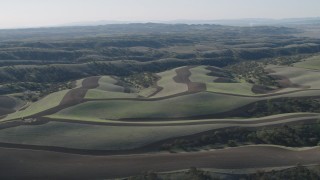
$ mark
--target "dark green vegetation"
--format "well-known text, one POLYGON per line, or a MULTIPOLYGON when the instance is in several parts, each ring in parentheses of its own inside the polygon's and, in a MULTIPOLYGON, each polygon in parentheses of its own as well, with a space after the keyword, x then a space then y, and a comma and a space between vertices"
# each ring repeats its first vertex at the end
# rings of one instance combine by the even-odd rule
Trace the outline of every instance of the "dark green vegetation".
MULTIPOLYGON (((151 171, 143 173, 143 174, 138 176, 132 177, 127 178, 126 180, 153 180, 172 179, 176 179, 195 180, 208 180, 212 179, 208 172, 203 171, 193 167, 188 170, 184 172, 177 173, 174 175, 168 175, 163 178, 164 175, 161 175, 151 171)), ((219 178, 214 178, 215 180, 219 178)))
POLYGON ((307 180, 316 180, 320 178, 319 166, 310 167, 306 167, 299 165, 295 167, 287 168, 285 169, 268 171, 262 170, 258 170, 254 173, 242 174, 236 174, 221 172, 208 171, 195 168, 194 167, 182 172, 168 173, 164 173, 146 172, 142 175, 126 178, 126 180, 169 180, 173 179, 178 180, 228 180, 232 179, 251 180, 277 180, 281 179, 300 180, 302 179, 307 180))
POLYGON ((293 180, 308 179, 315 180, 320 178, 319 167, 304 167, 300 165, 297 165, 296 167, 283 170, 279 171, 266 172, 262 171, 257 171, 256 173, 249 176, 249 179, 267 179, 265 180, 271 179, 269 180, 278 179, 289 179, 293 180))
POLYGON ((270 115, 286 113, 303 112, 309 112, 320 113, 320 103, 319 99, 309 98, 281 98, 277 99, 271 100, 257 102, 252 104, 243 114, 246 114, 247 117, 261 117, 270 115))
MULTIPOLYGON (((0 151, 7 155, 0 156, 0 169, 18 169, 21 173, 15 173, 16 177, 26 176, 35 178, 50 174, 57 178, 72 178, 76 174, 82 179, 91 177, 104 178, 128 177, 141 172, 147 172, 131 179, 305 179, 319 178, 319 173, 312 168, 300 166, 289 169, 283 169, 297 164, 308 165, 319 163, 320 126, 320 88, 319 67, 320 39, 303 36, 304 31, 286 27, 238 27, 211 25, 149 24, 129 24, 92 27, 74 27, 7 30, 0 30, 0 151), (256 173, 213 173, 202 168, 232 169, 247 168, 266 168, 281 167, 279 171, 260 171, 256 173), (187 171, 173 172, 168 174, 154 173, 193 168, 187 171), (61 169, 54 173, 52 169, 61 169), (80 171, 79 175, 72 170, 80 171)), ((12 175, 10 170, 3 176, 12 175)))
POLYGON ((247 61, 239 63, 232 65, 230 65, 227 69, 235 74, 236 74, 238 79, 242 80, 242 79, 249 83, 250 83, 263 86, 269 86, 269 90, 273 87, 277 87, 279 86, 275 79, 269 76, 265 69, 265 64, 262 62, 250 61, 247 61))
POLYGON ((252 60, 260 60, 266 58, 287 57, 303 54, 316 53, 320 51, 320 40, 290 36, 298 31, 292 28, 278 27, 229 27, 214 25, 177 25, 155 24, 132 24, 128 25, 110 25, 94 27, 28 29, 24 30, 0 30, 0 65, 4 67, 0 69, 0 83, 7 83, 25 82, 48 83, 66 82, 72 80, 95 75, 113 75, 124 76, 139 72, 157 72, 184 65, 211 65, 222 67, 243 61, 252 60))
POLYGON ((219 130, 216 130, 197 135, 192 138, 178 138, 173 141, 165 143, 161 145, 161 149, 168 150, 172 151, 182 149, 188 151, 207 146, 209 146, 212 148, 223 148, 227 146, 231 147, 248 144, 271 144, 287 146, 292 147, 299 147, 316 146, 320 144, 320 124, 316 123, 318 124, 306 125, 288 126, 286 125, 278 127, 269 127, 256 129, 240 128, 231 128, 219 130))
POLYGON ((139 73, 133 74, 129 76, 121 78, 121 80, 138 89, 142 89, 147 88, 155 84, 160 78, 157 76, 149 72, 147 73, 139 73))
MULTIPOLYGON (((279 27, 232 27, 212 25, 178 25, 152 24, 109 25, 96 27, 31 29, 19 30, 0 30, 0 60, 3 66, 0 70, 0 94, 17 97, 27 102, 37 102, 26 105, 15 114, 11 114, 1 120, 19 120, 19 118, 36 118, 53 115, 53 118, 73 120, 90 121, 101 122, 111 120, 143 121, 168 120, 189 120, 236 117, 250 118, 289 113, 319 113, 319 101, 313 98, 319 95, 316 90, 317 78, 314 72, 303 79, 295 80, 303 85, 291 83, 290 78, 296 78, 295 74, 288 76, 269 75, 273 70, 267 69, 267 64, 286 64, 300 61, 317 53, 320 49, 320 39, 293 36, 302 31, 293 28, 279 27), (114 79, 101 85, 92 83, 89 89, 77 79, 111 74, 114 79), (53 101, 54 97, 42 98, 54 92, 68 89, 61 96, 65 95, 59 104, 59 98, 47 108, 48 100, 53 101), (194 77, 191 83, 189 77, 193 74, 188 70, 199 65, 211 65, 199 68, 193 73, 194 77), (315 91, 307 91, 310 83, 315 84, 315 91), (186 69, 180 67, 187 64, 186 69)), ((299 73, 310 73, 306 70, 302 69, 299 73)))

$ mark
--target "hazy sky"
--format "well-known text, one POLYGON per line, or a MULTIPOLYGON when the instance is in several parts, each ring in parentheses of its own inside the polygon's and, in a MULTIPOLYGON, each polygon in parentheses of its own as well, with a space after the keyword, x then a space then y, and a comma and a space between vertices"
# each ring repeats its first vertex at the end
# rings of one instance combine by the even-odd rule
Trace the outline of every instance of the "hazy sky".
POLYGON ((320 17, 320 0, 0 0, 0 28, 19 27, 46 26, 85 21, 113 20, 132 21, 172 20, 184 19, 193 20, 206 20, 225 19, 248 18, 280 18, 303 17, 320 17))

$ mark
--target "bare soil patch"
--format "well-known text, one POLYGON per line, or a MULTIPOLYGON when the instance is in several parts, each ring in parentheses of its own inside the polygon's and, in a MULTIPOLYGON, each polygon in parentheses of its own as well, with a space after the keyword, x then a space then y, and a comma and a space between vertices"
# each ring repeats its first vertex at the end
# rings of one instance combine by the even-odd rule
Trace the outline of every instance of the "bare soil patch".
MULTIPOLYGON (((269 76, 275 79, 278 83, 281 89, 288 88, 301 88, 306 89, 310 88, 309 86, 305 86, 297 84, 292 83, 288 77, 280 75, 277 75, 269 74, 269 76)), ((276 72, 270 69, 268 69, 267 72, 270 73, 274 73, 276 72)))
POLYGON ((99 86, 98 82, 100 78, 101 77, 94 76, 93 77, 89 77, 83 80, 82 85, 82 87, 70 90, 64 97, 62 101, 61 100, 60 105, 73 105, 78 104, 82 102, 88 90, 89 89, 93 89, 98 87, 99 86))
POLYGON ((89 77, 83 80, 82 85, 82 87, 70 90, 63 98, 59 105, 56 107, 49 109, 46 110, 36 114, 26 117, 24 118, 37 118, 39 117, 48 115, 53 114, 61 110, 78 104, 84 102, 84 98, 89 88, 90 89, 95 88, 99 86, 98 82, 100 78, 101 77, 95 76, 91 77, 89 77))
POLYGON ((192 66, 188 66, 186 67, 180 68, 176 70, 177 75, 172 79, 177 83, 183 83, 187 84, 188 88, 188 92, 190 93, 194 93, 204 91, 206 90, 206 86, 205 83, 193 82, 191 82, 189 78, 191 75, 190 69, 194 67, 192 66))
POLYGON ((268 75, 270 76, 275 79, 276 79, 276 80, 278 83, 281 89, 282 88, 311 88, 307 86, 304 86, 297 84, 292 83, 289 78, 288 78, 284 76, 278 75, 268 75))

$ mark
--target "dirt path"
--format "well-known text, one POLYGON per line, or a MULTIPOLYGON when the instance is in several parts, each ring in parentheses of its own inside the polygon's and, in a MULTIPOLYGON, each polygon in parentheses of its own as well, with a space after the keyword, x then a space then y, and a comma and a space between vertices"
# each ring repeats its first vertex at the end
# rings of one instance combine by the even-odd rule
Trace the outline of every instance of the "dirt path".
POLYGON ((192 167, 205 168, 230 169, 260 168, 271 167, 291 166, 299 163, 304 165, 320 163, 320 152, 319 148, 312 149, 301 151, 294 151, 272 146, 249 146, 247 147, 242 147, 203 152, 167 154, 169 153, 157 154, 127 155, 111 156, 88 156, 42 151, 0 148, 0 175, 1 179, 49 179, 88 179, 111 178, 124 177, 139 174, 146 171, 152 170, 158 172, 185 169, 192 167))

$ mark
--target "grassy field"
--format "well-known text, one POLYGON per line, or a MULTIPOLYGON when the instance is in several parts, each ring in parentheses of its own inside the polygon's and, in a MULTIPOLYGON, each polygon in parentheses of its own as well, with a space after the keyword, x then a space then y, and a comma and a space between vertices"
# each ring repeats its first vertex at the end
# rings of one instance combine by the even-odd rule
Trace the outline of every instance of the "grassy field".
POLYGON ((320 56, 318 55, 319 56, 314 56, 310 58, 305 59, 302 61, 294 64, 295 67, 310 69, 320 70, 320 56))
POLYGON ((22 126, 4 129, 0 131, 0 142, 26 144, 65 147, 84 149, 107 150, 111 150, 130 149, 138 147, 161 140, 173 137, 183 136, 221 127, 221 125, 206 125, 184 126, 157 126, 153 127, 125 126, 112 126, 90 125, 60 122, 50 122, 46 124, 34 126, 22 126))
POLYGON ((144 97, 148 97, 155 93, 156 91, 157 93, 157 88, 153 87, 148 87, 150 88, 145 88, 139 91, 138 94, 140 96, 144 97))
POLYGON ((274 75, 279 75, 287 77, 292 83, 307 87, 311 88, 312 89, 320 89, 320 83, 319 72, 317 71, 301 68, 284 66, 283 66, 270 66, 267 68, 276 72, 274 73, 270 73, 274 75))
MULTIPOLYGON (((297 118, 291 117, 294 115, 300 115, 304 113, 294 113, 271 116, 262 118, 244 119, 228 119, 235 122, 233 123, 226 123, 224 124, 222 119, 216 124, 205 123, 196 125, 178 125, 172 126, 168 125, 164 126, 140 126, 137 124, 133 126, 92 125, 75 123, 59 122, 51 122, 40 125, 26 125, 4 129, 0 131, 0 142, 11 143, 34 145, 63 147, 81 149, 110 150, 130 149, 139 147, 162 140, 175 137, 190 135, 210 130, 228 127, 240 126, 247 127, 256 127, 281 123, 285 123, 300 120, 309 119, 304 117, 297 118), (254 123, 257 121, 278 118, 283 116, 282 120, 273 121, 261 123, 254 123), (253 124, 237 124, 242 121, 251 121, 253 124)), ((214 119, 208 120, 205 121, 215 121, 214 119)), ((303 114, 308 115, 308 112, 303 114)))
POLYGON ((219 78, 219 77, 212 76, 206 75, 212 71, 206 69, 207 66, 198 66, 190 69, 191 75, 189 79, 193 82, 198 82, 205 83, 207 88, 207 91, 210 92, 227 93, 232 94, 247 95, 251 95, 253 96, 257 94, 253 93, 251 89, 252 89, 253 85, 249 83, 242 82, 236 83, 221 83, 215 82, 213 81, 219 78))
POLYGON ((206 75, 212 71, 206 69, 207 66, 198 66, 194 68, 192 68, 190 69, 191 75, 189 78, 191 82, 198 82, 207 83, 211 83, 219 77, 212 76, 206 75))
POLYGON ((151 126, 175 126, 186 125, 186 123, 195 125, 196 124, 223 124, 225 123, 232 126, 233 125, 244 122, 252 123, 251 126, 259 125, 257 121, 266 121, 265 124, 276 124, 282 122, 290 122, 303 119, 308 118, 312 116, 320 118, 320 113, 286 113, 284 114, 279 114, 268 116, 257 118, 239 118, 207 119, 200 119, 202 120, 196 119, 181 120, 163 121, 160 120, 156 121, 129 121, 109 120, 90 117, 77 117, 68 115, 58 114, 50 115, 46 117, 56 121, 65 120, 63 121, 77 122, 81 121, 95 123, 111 125, 115 125, 122 126, 120 125, 128 126, 132 126, 130 125, 137 126, 146 126, 144 125, 151 126), (281 120, 273 121, 273 119, 283 119, 281 120))
POLYGON ((181 96, 163 100, 153 101, 118 100, 98 101, 88 102, 72 107, 60 111, 59 114, 83 117, 95 117, 105 119, 139 118, 158 118, 181 117, 211 114, 223 112, 234 109, 255 101, 254 98, 232 96, 209 93, 205 93, 194 94, 181 96))
MULTIPOLYGON (((227 169, 235 175, 234 179, 247 178, 251 177, 240 173, 240 168, 250 169, 260 178, 265 172, 256 172, 260 168, 270 168, 271 173, 275 173, 274 169, 300 165, 297 173, 292 171, 290 175, 294 176, 302 170, 303 175, 313 175, 300 166, 316 164, 320 162, 320 148, 316 148, 320 141, 317 123, 320 119, 319 107, 320 87, 320 38, 296 37, 296 33, 309 29, 302 24, 297 23, 293 26, 276 27, 266 26, 241 27, 233 26, 142 23, 83 27, 49 28, 13 30, 0 30, 0 93, 14 97, 12 93, 20 93, 15 96, 29 102, 22 109, 16 99, 0 99, 0 179, 112 179, 142 174, 142 178, 149 179, 144 175, 150 172, 165 172, 191 168, 187 174, 193 179, 206 174, 189 167, 227 169), (255 143, 272 143, 287 146, 315 146, 304 149, 271 146, 254 146, 255 143), (268 77, 269 71, 264 71, 266 64, 276 64, 280 66, 267 66, 280 76, 268 77), (21 109, 13 114, 6 109, 21 109), (84 150, 109 150, 113 152, 91 151, 84 150), (73 85, 74 89, 59 91, 69 87, 73 85), (136 151, 128 151, 135 148, 143 148, 136 151)), ((181 175, 172 178, 188 179, 181 175)), ((320 27, 314 27, 318 32, 320 27)))
MULTIPOLYGON (((311 97, 320 96, 320 90, 313 89, 315 90, 309 89, 311 90, 303 90, 295 92, 288 93, 284 94, 276 95, 272 96, 272 98, 290 97, 311 97)), ((264 99, 268 99, 266 96, 264 99)))
POLYGON ((111 91, 107 91, 96 89, 90 89, 86 94, 85 98, 88 99, 102 99, 119 98, 136 98, 137 96, 136 94, 132 93, 115 92, 111 91))
POLYGON ((84 79, 78 79, 80 80, 76 80, 76 87, 74 88, 78 88, 82 87, 82 83, 84 79))
POLYGON ((123 92, 124 90, 124 88, 120 86, 114 84, 118 83, 117 82, 117 80, 109 76, 102 76, 99 80, 99 87, 97 89, 105 91, 119 92, 123 92))
POLYGON ((172 79, 178 74, 174 71, 177 69, 174 69, 163 72, 156 74, 162 78, 157 82, 157 85, 163 88, 160 92, 153 96, 152 97, 154 98, 168 96, 184 92, 188 91, 188 86, 185 84, 181 83, 177 83, 172 79))
POLYGON ((15 112, 15 113, 10 114, 5 118, 0 120, 3 121, 21 118, 35 114, 51 108, 58 106, 63 98, 69 90, 64 90, 62 91, 61 91, 50 94, 42 99, 36 102, 31 104, 29 107, 24 110, 15 112))
POLYGON ((124 87, 116 85, 117 81, 117 80, 109 76, 103 76, 98 80, 99 86, 95 89, 89 89, 85 96, 85 99, 101 99, 120 98, 133 98, 137 97, 137 95, 133 93, 124 93, 124 87))
MULTIPOLYGON (((58 115, 76 118, 83 117, 97 119, 107 119, 111 120, 131 118, 172 118, 196 116, 203 115, 220 113, 229 111, 259 100, 271 99, 285 97, 311 97, 320 95, 320 90, 311 90, 314 89, 320 89, 320 81, 317 73, 311 70, 307 70, 302 68, 278 66, 271 66, 272 70, 276 71, 276 74, 288 77, 294 83, 311 87, 310 90, 291 93, 261 97, 251 92, 252 85, 247 83, 222 83, 208 82, 207 71, 203 68, 206 66, 201 66, 191 69, 194 80, 201 82, 206 82, 208 92, 198 93, 154 101, 146 101, 134 100, 140 96, 136 93, 124 93, 121 86, 115 85, 116 80, 109 76, 102 77, 99 81, 100 86, 96 89, 90 89, 84 98, 95 100, 96 99, 132 98, 133 100, 117 100, 95 101, 86 102, 60 111, 58 115), (245 95, 244 97, 238 96, 215 94, 216 93, 228 93, 238 95, 245 95)), ((27 109, 10 114, 1 121, 21 118, 35 114, 57 106, 68 91, 64 90, 49 95, 37 102, 32 103, 27 109)), ((158 85, 164 88, 157 94, 152 98, 171 95, 187 91, 187 84, 177 83, 172 79, 176 74, 175 69, 159 73, 162 78, 158 81, 158 85)), ((156 88, 150 88, 140 92, 143 96, 147 96, 154 92, 156 88)), ((291 91, 298 89, 288 89, 291 91)), ((285 89, 279 92, 285 92, 285 89)), ((79 81, 77 84, 80 85, 79 81)))
POLYGON ((246 95, 250 95, 252 96, 257 95, 251 91, 253 85, 248 83, 207 83, 207 91, 210 92, 226 93, 233 94, 246 95))
POLYGON ((186 117, 220 113, 235 109, 256 101, 270 99, 289 97, 312 97, 320 95, 320 90, 307 90, 270 96, 259 97, 259 96, 246 97, 220 94, 206 92, 187 95, 154 101, 120 100, 92 101, 83 103, 63 110, 57 113, 58 115, 67 116, 75 118, 86 117, 91 118, 115 120, 115 119, 136 118, 169 118, 186 117))

